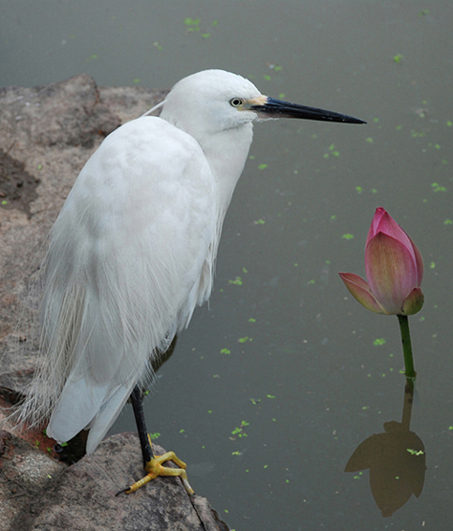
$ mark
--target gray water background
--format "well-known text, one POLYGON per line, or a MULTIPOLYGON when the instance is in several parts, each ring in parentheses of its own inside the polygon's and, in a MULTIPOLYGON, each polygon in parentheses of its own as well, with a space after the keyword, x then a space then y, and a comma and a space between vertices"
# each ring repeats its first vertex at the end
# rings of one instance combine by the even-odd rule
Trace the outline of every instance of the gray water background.
MULTIPOLYGON (((174 356, 164 366, 146 404, 149 430, 160 435, 157 441, 189 463, 189 476, 196 492, 206 497, 235 531, 324 529, 356 531, 390 529, 401 531, 451 529, 453 516, 452 299, 453 248, 452 173, 453 2, 449 1, 328 0, 264 2, 250 1, 112 1, 4 0, 0 3, 0 85, 31 86, 59 81, 82 72, 90 73, 100 85, 143 85, 165 90, 186 75, 209 67, 223 68, 249 77, 263 93, 356 116, 369 122, 365 127, 281 120, 257 125, 251 154, 227 215, 219 254, 215 288, 209 305, 196 311, 188 330, 180 336, 174 356), (424 256, 426 269, 423 284, 426 300, 423 310, 410 320, 418 380, 410 428, 424 441, 427 467, 423 490, 389 518, 383 518, 373 499, 368 482, 369 472, 346 474, 343 469, 357 446, 373 433, 382 433, 384 421, 401 421, 404 383, 397 318, 371 314, 350 297, 336 272, 349 271, 364 275, 364 243, 375 207, 383 205, 411 236, 424 256)), ((135 430, 131 409, 127 406, 112 431, 135 430)))

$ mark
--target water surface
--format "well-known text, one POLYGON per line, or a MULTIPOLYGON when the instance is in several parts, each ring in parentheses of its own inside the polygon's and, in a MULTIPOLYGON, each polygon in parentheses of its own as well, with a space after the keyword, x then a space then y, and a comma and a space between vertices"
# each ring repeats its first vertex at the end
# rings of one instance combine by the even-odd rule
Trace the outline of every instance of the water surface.
MULTIPOLYGON (((57 1, 37 2, 18 0, 4 3, 0 25, 2 60, 0 67, 0 84, 29 86, 58 81, 86 71, 101 85, 141 85, 166 89, 183 76, 209 67, 223 68, 249 77, 263 93, 356 116, 369 122, 366 127, 281 120, 257 125, 249 160, 227 216, 219 254, 215 289, 208 307, 197 310, 189 328, 179 339, 175 354, 163 368, 146 404, 149 428, 164 448, 175 450, 189 465, 190 480, 198 493, 207 497, 233 530, 376 530, 449 529, 452 517, 453 457, 451 292, 453 253, 451 88, 453 81, 451 26, 453 7, 450 1, 381 1, 337 0, 258 2, 57 1), (341 270, 364 274, 363 247, 375 207, 383 205, 413 238, 424 257, 426 269, 423 285, 426 301, 422 313, 410 318, 418 376, 410 428, 424 444, 427 470, 417 478, 417 493, 390 517, 382 517, 370 490, 369 471, 344 473, 346 464, 361 442, 402 420, 404 407, 404 380, 397 318, 369 313, 350 297, 336 273, 341 270)), ((131 412, 127 407, 112 431, 135 430, 131 412)), ((393 482, 406 478, 397 470, 393 482)))

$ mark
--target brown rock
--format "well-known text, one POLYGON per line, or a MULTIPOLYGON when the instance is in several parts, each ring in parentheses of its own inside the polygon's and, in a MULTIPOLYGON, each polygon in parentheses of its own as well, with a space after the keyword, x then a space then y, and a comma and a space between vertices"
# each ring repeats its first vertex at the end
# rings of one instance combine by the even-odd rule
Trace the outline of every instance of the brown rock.
MULTIPOLYGON (((220 522, 217 515, 210 507, 206 499, 196 495, 188 496, 179 478, 158 478, 133 494, 115 496, 117 492, 143 475, 138 438, 135 434, 127 433, 115 435, 103 441, 93 455, 87 456, 70 467, 58 462, 19 438, 4 431, 0 433, 0 493, 3 508, 0 512, 0 529, 7 531, 59 531, 63 530, 96 531, 229 531, 225 524, 220 522)), ((156 454, 165 453, 162 448, 155 445, 156 454)))

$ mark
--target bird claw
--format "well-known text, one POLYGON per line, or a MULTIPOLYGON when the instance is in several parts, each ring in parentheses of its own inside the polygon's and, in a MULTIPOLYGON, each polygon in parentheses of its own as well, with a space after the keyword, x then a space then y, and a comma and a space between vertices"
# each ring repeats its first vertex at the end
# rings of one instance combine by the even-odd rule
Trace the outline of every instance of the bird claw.
POLYGON ((154 456, 150 461, 146 463, 145 468, 146 475, 132 485, 116 493, 116 496, 123 493, 128 494, 132 493, 159 476, 167 476, 180 477, 186 491, 189 495, 193 495, 194 492, 188 481, 186 470, 186 464, 176 456, 174 452, 168 452, 160 456, 154 456), (167 461, 172 461, 180 468, 171 468, 162 466, 162 463, 167 461))

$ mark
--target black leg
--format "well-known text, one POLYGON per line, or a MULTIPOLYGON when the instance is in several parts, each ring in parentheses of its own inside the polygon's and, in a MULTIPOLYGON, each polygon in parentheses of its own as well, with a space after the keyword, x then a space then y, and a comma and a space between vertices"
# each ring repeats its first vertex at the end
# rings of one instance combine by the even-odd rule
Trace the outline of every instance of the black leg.
POLYGON ((142 452, 144 462, 144 466, 151 461, 153 457, 153 453, 150 441, 148 436, 144 414, 142 397, 140 388, 137 384, 133 390, 130 397, 136 421, 142 452))
POLYGON ((116 495, 123 493, 129 494, 135 491, 157 477, 162 476, 180 477, 188 494, 192 495, 194 492, 187 479, 186 464, 177 457, 173 452, 169 452, 157 457, 153 455, 152 446, 146 427, 143 409, 141 391, 138 385, 133 389, 130 397, 134 412, 143 456, 145 472, 145 476, 133 484, 118 492, 116 495), (172 461, 178 468, 162 466, 166 461, 172 461))

